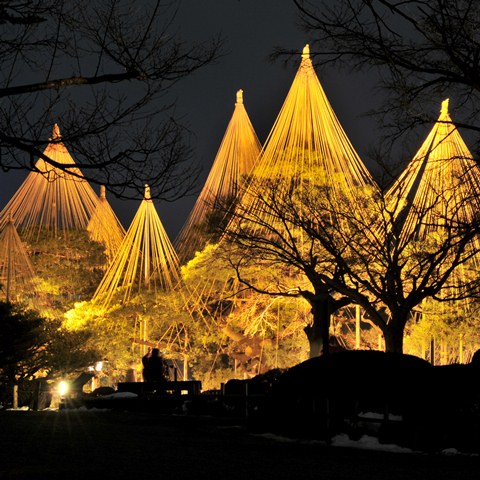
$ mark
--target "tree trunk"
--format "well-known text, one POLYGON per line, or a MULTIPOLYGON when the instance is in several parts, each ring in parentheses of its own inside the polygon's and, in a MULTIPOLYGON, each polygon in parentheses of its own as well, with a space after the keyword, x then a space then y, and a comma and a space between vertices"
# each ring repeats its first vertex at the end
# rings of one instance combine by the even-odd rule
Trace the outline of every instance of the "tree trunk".
POLYGON ((322 352, 323 342, 323 338, 318 324, 315 324, 315 319, 312 325, 307 325, 304 329, 306 335, 309 343, 309 358, 313 358, 319 356, 322 352))
POLYGON ((330 316, 330 295, 321 295, 308 299, 312 307, 311 312, 313 317, 312 324, 303 328, 309 342, 310 350, 310 358, 318 357, 321 354, 328 355, 329 351, 329 338, 330 316))
POLYGON ((398 327, 397 322, 394 322, 392 318, 391 320, 385 327, 383 332, 385 341, 385 352, 392 352, 403 353, 403 342, 404 328, 398 327))

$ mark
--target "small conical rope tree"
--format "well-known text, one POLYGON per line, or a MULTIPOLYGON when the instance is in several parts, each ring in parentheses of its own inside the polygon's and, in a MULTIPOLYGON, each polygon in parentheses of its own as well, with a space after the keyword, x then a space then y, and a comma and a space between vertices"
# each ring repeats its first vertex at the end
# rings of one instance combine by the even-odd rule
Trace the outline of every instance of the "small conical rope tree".
POLYGON ((132 294, 145 291, 152 292, 170 291, 180 282, 178 258, 159 217, 150 195, 150 187, 146 184, 144 197, 115 257, 109 266, 91 301, 103 305, 106 309, 112 301, 118 289, 122 303, 128 302, 132 294))
POLYGON ((99 202, 87 226, 87 230, 92 240, 102 243, 105 247, 105 252, 109 261, 113 259, 120 247, 126 232, 118 218, 107 200, 106 195, 105 186, 101 185, 100 190, 99 202))

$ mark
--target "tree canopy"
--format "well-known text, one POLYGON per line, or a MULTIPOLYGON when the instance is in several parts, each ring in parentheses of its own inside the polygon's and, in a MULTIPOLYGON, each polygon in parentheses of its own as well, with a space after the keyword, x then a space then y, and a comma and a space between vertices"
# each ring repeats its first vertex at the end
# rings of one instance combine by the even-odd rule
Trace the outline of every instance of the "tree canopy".
POLYGON ((480 106, 480 27, 480 5, 474 0, 433 1, 414 0, 400 1, 380 0, 341 0, 334 2, 315 2, 308 0, 294 0, 299 10, 302 26, 311 37, 312 54, 316 62, 340 65, 351 71, 369 72, 369 76, 376 75, 376 83, 384 90, 383 101, 375 111, 380 117, 383 125, 388 127, 388 134, 395 137, 419 124, 431 123, 434 119, 430 113, 436 111, 434 106, 444 98, 450 97, 455 105, 456 125, 478 132, 477 113, 480 106))
POLYGON ((174 25, 176 8, 175 2, 149 1, 139 3, 126 0, 88 1, 53 0, 25 2, 16 0, 0 3, 0 54, 3 60, 0 75, 0 97, 2 101, 0 112, 0 165, 3 170, 17 169, 36 170, 35 159, 41 158, 55 167, 70 171, 70 166, 60 164, 43 152, 54 123, 61 123, 62 139, 71 150, 79 168, 88 180, 104 184, 118 195, 135 196, 131 189, 141 192, 147 180, 159 198, 174 200, 189 191, 196 177, 189 162, 191 154, 186 131, 174 117, 174 101, 168 90, 177 82, 216 59, 221 43, 215 38, 193 46, 177 38, 174 25))

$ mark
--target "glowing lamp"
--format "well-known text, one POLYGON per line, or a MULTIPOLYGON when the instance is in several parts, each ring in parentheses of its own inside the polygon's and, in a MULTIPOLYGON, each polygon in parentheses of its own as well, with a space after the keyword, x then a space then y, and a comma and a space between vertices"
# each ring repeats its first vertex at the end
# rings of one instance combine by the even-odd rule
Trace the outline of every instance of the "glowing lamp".
POLYGON ((69 385, 68 382, 64 381, 60 381, 58 385, 58 391, 59 393, 62 397, 66 395, 69 389, 69 385))

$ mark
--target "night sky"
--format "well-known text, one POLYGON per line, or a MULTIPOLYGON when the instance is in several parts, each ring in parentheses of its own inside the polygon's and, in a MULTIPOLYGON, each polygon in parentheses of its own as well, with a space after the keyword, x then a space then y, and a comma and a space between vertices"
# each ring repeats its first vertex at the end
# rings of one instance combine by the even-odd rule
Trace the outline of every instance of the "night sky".
MULTIPOLYGON (((201 41, 220 33, 223 37, 225 54, 216 64, 207 67, 181 82, 175 88, 177 99, 177 115, 190 129, 193 135, 195 159, 202 163, 203 169, 198 188, 200 190, 213 162, 226 128, 234 109, 236 90, 244 89, 244 103, 260 141, 264 142, 282 105, 300 62, 300 56, 303 46, 311 40, 298 28, 298 12, 293 3, 287 0, 182 0, 176 19, 176 26, 181 36, 188 40, 201 41), (298 60, 287 67, 280 60, 272 64, 268 58, 275 46, 298 51, 298 60)), ((317 74, 336 113, 354 146, 367 165, 366 153, 376 138, 375 123, 364 115, 375 101, 371 82, 368 77, 351 74, 328 67, 317 69, 317 74)), ((172 241, 186 219, 197 197, 193 195, 174 203, 156 203, 157 210, 172 241)), ((1 172, 0 204, 2 208, 20 185, 27 174, 8 174, 1 172)), ((141 201, 120 201, 109 195, 109 201, 127 229, 141 201)))

